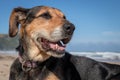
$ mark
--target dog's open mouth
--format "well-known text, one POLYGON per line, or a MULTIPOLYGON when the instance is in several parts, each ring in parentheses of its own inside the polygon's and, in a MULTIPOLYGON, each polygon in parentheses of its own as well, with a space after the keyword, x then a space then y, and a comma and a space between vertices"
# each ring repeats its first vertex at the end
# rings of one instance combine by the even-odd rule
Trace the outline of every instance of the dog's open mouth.
POLYGON ((38 38, 37 41, 41 44, 43 49, 47 50, 58 51, 56 52, 61 52, 65 51, 66 46, 67 42, 67 38, 65 39, 60 40, 55 42, 52 42, 46 39, 42 38, 38 38))

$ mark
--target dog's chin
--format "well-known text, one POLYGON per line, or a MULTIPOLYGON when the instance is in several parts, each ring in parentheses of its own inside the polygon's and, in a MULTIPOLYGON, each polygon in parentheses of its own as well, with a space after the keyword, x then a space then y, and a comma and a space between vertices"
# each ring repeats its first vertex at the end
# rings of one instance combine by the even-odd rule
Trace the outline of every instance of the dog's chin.
POLYGON ((38 44, 38 45, 40 48, 41 50, 41 47, 43 51, 47 53, 45 54, 47 54, 54 57, 63 57, 65 55, 65 51, 66 45, 69 41, 71 39, 65 38, 60 40, 52 41, 48 40, 44 38, 39 37, 37 40, 38 44))
POLYGON ((64 56, 65 55, 65 51, 54 51, 50 50, 52 51, 47 51, 47 54, 54 57, 60 58, 64 56))

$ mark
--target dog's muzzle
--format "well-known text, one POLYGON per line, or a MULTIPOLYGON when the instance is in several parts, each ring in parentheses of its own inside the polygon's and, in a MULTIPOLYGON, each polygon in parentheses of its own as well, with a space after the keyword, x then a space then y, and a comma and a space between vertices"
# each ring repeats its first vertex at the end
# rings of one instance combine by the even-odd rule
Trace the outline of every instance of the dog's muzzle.
POLYGON ((55 54, 58 55, 63 55, 65 51, 66 45, 71 39, 72 36, 75 29, 75 26, 71 23, 67 21, 61 26, 61 27, 54 30, 50 36, 50 38, 44 37, 38 37, 37 40, 38 43, 41 44, 42 49, 48 52, 50 52, 51 55, 55 54))

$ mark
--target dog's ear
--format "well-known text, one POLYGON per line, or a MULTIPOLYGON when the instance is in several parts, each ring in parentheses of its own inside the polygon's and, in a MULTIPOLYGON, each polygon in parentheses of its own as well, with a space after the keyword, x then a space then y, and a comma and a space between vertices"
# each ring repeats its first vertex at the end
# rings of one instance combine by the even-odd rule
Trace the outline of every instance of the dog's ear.
POLYGON ((25 21, 27 13, 28 13, 29 9, 24 9, 26 8, 17 7, 19 8, 14 8, 11 14, 9 21, 9 36, 12 37, 16 36, 18 32, 18 28, 19 24, 21 24, 25 21))

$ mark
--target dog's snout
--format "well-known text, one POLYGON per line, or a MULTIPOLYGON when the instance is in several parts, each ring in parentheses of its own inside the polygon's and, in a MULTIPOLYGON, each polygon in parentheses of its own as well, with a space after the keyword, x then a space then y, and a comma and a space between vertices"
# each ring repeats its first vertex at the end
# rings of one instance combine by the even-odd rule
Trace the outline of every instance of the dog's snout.
POLYGON ((66 34, 71 35, 73 32, 75 28, 75 26, 71 23, 65 23, 63 26, 63 28, 66 34))

